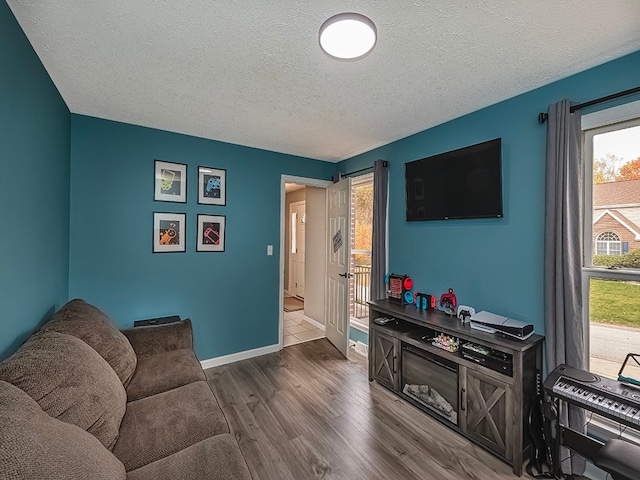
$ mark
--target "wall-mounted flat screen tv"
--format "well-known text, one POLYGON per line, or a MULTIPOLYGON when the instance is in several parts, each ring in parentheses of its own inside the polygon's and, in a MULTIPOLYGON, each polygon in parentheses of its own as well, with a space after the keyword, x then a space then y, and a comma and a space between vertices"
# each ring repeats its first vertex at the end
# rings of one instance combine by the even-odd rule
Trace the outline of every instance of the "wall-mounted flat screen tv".
POLYGON ((498 218, 503 217, 501 151, 501 137, 486 142, 414 161, 405 163, 406 202, 406 221, 412 221, 482 218, 498 218))

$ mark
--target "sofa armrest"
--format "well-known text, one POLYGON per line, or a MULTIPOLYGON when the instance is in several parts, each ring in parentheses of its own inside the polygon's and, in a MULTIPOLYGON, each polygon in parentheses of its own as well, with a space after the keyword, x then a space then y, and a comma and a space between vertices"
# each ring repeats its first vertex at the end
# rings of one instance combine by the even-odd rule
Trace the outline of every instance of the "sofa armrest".
POLYGON ((138 327, 122 330, 122 332, 128 339, 137 355, 153 355, 169 351, 181 349, 193 349, 193 342, 192 325, 190 319, 186 319, 178 322, 160 325, 138 327))

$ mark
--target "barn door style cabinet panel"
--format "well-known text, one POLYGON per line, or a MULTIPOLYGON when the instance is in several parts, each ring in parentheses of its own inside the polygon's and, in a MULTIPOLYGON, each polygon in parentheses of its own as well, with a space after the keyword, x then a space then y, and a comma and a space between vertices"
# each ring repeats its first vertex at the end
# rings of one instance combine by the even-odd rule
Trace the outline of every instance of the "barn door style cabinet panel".
POLYGON ((461 377, 465 375, 466 379, 461 390, 465 400, 462 421, 460 427, 464 433, 478 443, 508 460, 513 460, 513 401, 512 386, 474 370, 461 367, 462 372, 461 377))
POLYGON ((370 363, 370 376, 379 383, 394 390, 398 390, 400 378, 398 366, 399 362, 400 341, 396 338, 377 331, 373 331, 371 337, 371 347, 376 350, 373 356, 375 363, 370 363))
POLYGON ((379 383, 430 415, 512 465, 515 474, 520 475, 530 447, 527 423, 528 413, 535 399, 535 377, 542 365, 542 336, 534 335, 525 341, 521 341, 479 331, 442 312, 434 310, 426 311, 416 309, 413 305, 400 305, 386 300, 370 301, 370 318, 369 379, 379 383), (432 345, 440 340, 449 350, 432 345))

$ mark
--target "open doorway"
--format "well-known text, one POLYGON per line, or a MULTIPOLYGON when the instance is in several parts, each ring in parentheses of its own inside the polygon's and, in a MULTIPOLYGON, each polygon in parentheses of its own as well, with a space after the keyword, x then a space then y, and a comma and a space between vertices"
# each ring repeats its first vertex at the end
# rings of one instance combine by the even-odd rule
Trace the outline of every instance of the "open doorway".
POLYGON ((331 182, 295 177, 283 176, 283 192, 281 232, 282 247, 281 304, 280 339, 284 347, 325 337, 326 225, 326 186, 331 182))
POLYGON ((368 326, 370 291, 373 219, 373 173, 352 177, 351 188, 351 229, 352 233, 351 244, 350 270, 352 274, 350 289, 350 327, 352 331, 350 337, 352 347, 361 349, 365 346, 356 344, 363 338, 362 334, 368 334, 368 326))

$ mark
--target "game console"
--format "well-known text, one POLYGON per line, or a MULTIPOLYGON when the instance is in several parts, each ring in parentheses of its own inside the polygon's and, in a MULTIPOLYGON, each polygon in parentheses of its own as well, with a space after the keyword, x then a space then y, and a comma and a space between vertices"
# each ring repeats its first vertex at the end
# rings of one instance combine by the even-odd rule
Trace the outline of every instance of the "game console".
POLYGON ((470 326, 475 329, 490 333, 498 333, 521 340, 525 340, 534 334, 534 328, 532 324, 527 323, 512 319, 484 311, 482 311, 475 314, 470 317, 470 326))
POLYGON ((434 309, 436 305, 436 300, 433 295, 416 292, 414 295, 414 302, 417 308, 424 310, 434 309))

